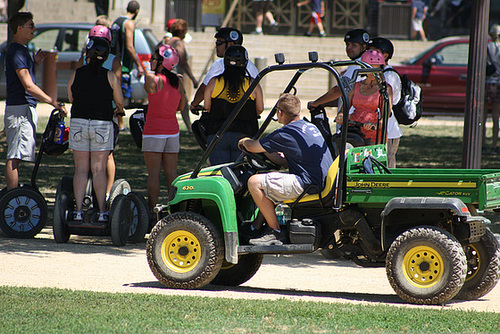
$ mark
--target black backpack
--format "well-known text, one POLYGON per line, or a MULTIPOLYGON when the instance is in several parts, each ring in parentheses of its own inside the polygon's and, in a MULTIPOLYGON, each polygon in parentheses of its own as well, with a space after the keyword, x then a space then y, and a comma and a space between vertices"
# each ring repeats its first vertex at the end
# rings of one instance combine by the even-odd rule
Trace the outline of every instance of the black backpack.
POLYGON ((123 54, 125 41, 124 30, 124 25, 128 18, 122 16, 115 20, 112 25, 110 29, 111 35, 111 54, 116 55, 120 60, 123 54))
POLYGON ((422 104, 423 97, 421 88, 408 78, 406 74, 401 77, 395 69, 391 68, 387 68, 382 72, 393 71, 399 76, 401 83, 401 97, 398 103, 393 106, 393 111, 399 124, 410 125, 417 121, 421 117, 423 109, 422 104))

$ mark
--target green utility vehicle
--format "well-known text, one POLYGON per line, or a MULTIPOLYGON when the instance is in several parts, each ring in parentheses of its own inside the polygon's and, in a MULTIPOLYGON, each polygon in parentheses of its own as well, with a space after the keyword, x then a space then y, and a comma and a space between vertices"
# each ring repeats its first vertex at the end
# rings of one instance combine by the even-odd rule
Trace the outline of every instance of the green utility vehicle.
MULTIPOLYGON (((245 152, 235 163, 202 168, 221 135, 234 119, 255 86, 267 74, 276 71, 296 71, 284 92, 291 92, 302 74, 311 69, 325 69, 339 82, 344 106, 348 106, 346 87, 337 70, 338 66, 359 65, 356 75, 371 72, 377 73, 382 94, 385 87, 384 79, 379 69, 374 69, 361 62, 317 62, 317 54, 310 53, 310 63, 285 64, 283 55, 276 55, 277 65, 269 66, 260 73, 210 144, 193 172, 178 177, 174 182, 163 216, 152 229, 147 245, 147 255, 150 268, 159 281, 169 288, 194 289, 210 284, 237 286, 249 280, 258 270, 265 254, 282 254, 305 253, 321 250, 353 261, 364 267, 385 267, 390 284, 402 299, 415 304, 443 304, 454 298, 467 300, 481 298, 494 288, 500 278, 500 252, 498 240, 487 227, 489 221, 476 213, 500 207, 500 171, 488 170, 438 169, 390 169, 386 167, 386 154, 384 145, 347 148, 348 131, 341 131, 340 138, 332 148, 336 155, 327 175, 326 186, 313 195, 305 194, 297 199, 286 203, 292 213, 286 225, 289 242, 278 246, 256 246, 246 244, 239 230, 242 223, 254 219, 258 210, 247 189, 247 180, 251 175, 280 168, 263 156, 245 152)), ((276 112, 274 107, 254 138, 261 138, 276 112)), ((347 107, 342 110, 345 119, 349 118, 347 107)))

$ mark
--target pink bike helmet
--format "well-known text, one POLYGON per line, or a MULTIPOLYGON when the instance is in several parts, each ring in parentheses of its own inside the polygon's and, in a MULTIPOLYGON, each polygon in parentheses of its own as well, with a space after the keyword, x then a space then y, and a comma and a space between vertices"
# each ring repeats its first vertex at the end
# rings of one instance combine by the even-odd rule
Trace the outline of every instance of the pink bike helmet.
POLYGON ((382 54, 377 50, 366 50, 363 54, 361 60, 362 61, 372 66, 374 66, 385 65, 385 60, 382 54))
POLYGON ((163 45, 159 47, 159 53, 160 55, 163 59, 162 63, 163 67, 170 71, 178 64, 179 60, 178 54, 177 53, 175 49, 168 45, 163 45))
POLYGON ((89 33, 89 38, 92 37, 99 37, 104 38, 110 42, 111 42, 111 34, 109 28, 106 27, 101 25, 97 25, 93 27, 92 27, 89 33))

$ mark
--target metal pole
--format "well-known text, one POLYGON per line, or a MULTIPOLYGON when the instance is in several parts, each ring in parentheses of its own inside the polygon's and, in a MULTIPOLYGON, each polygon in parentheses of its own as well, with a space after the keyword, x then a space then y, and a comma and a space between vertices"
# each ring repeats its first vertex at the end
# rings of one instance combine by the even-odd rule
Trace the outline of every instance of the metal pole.
POLYGON ((482 134, 485 90, 485 77, 487 37, 490 0, 477 0, 473 2, 471 27, 469 49, 469 57, 468 62, 466 100, 464 126, 464 141, 462 161, 462 168, 475 169, 479 169, 481 165, 482 134))

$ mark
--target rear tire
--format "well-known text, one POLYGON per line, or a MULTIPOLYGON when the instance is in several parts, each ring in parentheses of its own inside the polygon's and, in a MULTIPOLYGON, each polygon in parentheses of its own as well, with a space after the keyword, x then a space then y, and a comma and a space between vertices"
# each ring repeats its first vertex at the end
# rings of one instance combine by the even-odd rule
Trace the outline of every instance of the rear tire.
POLYGON ((500 278, 500 245, 494 234, 488 229, 479 242, 469 244, 465 246, 465 252, 467 259, 467 274, 465 282, 462 288, 455 298, 462 300, 472 300, 480 298, 490 292, 496 285, 500 278))
POLYGON ((446 231, 432 226, 421 226, 406 231, 397 237, 390 247, 386 259, 386 272, 391 286, 400 297, 408 302, 418 304, 443 304, 453 298, 461 289, 465 280, 467 268, 466 257, 462 247, 455 237, 446 231))
POLYGON ((5 192, 0 199, 0 228, 7 236, 15 238, 32 238, 42 230, 46 223, 48 210, 45 200, 39 192, 29 187, 18 187, 5 192))
POLYGON ((130 228, 132 224, 133 216, 130 210, 131 205, 131 201, 130 197, 120 194, 114 199, 110 214, 111 238, 114 246, 123 246, 126 244, 129 234, 130 228))
POLYGON ((202 287, 210 283, 217 275, 222 265, 224 253, 223 243, 219 232, 215 227, 206 217, 190 212, 177 212, 166 217, 159 221, 151 231, 147 244, 147 256, 149 265, 153 273, 160 282, 169 288, 188 289, 194 289, 202 287))
POLYGON ((132 216, 132 220, 127 241, 131 243, 136 243, 143 242, 149 226, 149 218, 148 207, 146 202, 144 198, 139 194, 135 192, 131 192, 127 195, 130 199, 130 204, 129 209, 132 216))
POLYGON ((109 197, 107 203, 108 208, 112 209, 113 202, 116 197, 121 194, 126 195, 131 191, 131 187, 129 183, 124 179, 119 179, 114 182, 110 191, 109 197))
POLYGON ((68 225, 68 218, 71 213, 75 208, 73 194, 65 191, 61 191, 57 192, 55 201, 53 217, 53 232, 54 238, 57 243, 67 243, 70 237, 70 233, 68 225))
POLYGON ((215 285, 232 286, 238 286, 244 283, 253 277, 260 267, 262 263, 263 259, 263 254, 246 254, 240 256, 237 264, 232 264, 225 261, 224 262, 218 274, 211 283, 215 285))

